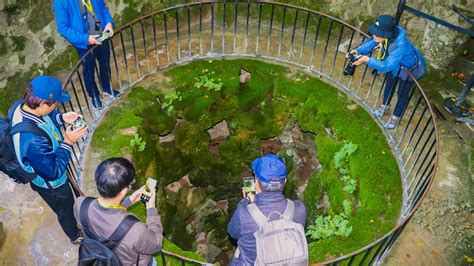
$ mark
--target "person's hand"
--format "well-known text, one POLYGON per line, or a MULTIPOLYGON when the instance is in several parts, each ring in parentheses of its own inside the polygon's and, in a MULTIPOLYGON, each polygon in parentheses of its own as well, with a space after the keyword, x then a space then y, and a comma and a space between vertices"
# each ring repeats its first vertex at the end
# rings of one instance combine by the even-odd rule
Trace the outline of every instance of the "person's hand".
POLYGON ((156 202, 155 204, 156 198, 156 191, 154 190, 153 189, 150 193, 150 198, 148 202, 146 202, 146 208, 148 209, 152 208, 156 208, 156 202))
POLYGON ((104 31, 109 31, 110 36, 113 36, 114 32, 112 23, 109 23, 105 26, 104 31))
POLYGON ((73 124, 76 119, 83 116, 75 112, 67 112, 62 114, 62 117, 65 123, 69 124, 73 124))
POLYGON ((145 191, 145 186, 143 186, 141 187, 130 195, 130 200, 132 204, 132 205, 136 203, 141 200, 141 196, 145 191))
POLYGON ((251 192, 250 192, 248 193, 247 193, 246 197, 249 202, 249 203, 253 203, 255 200, 255 194, 251 192))
POLYGON ((68 125, 66 129, 65 137, 64 142, 70 145, 72 145, 75 143, 84 136, 87 132, 87 127, 85 126, 81 128, 79 128, 73 131, 72 129, 72 125, 68 125))
POLYGON ((98 35, 89 35, 88 42, 89 45, 98 45, 101 43, 96 39, 101 36, 98 35))
POLYGON ((357 53, 358 55, 357 50, 354 49, 352 50, 347 54, 346 53, 346 58, 349 58, 349 54, 352 54, 357 55, 357 53))
POLYGON ((368 62, 370 58, 369 57, 364 55, 365 56, 361 56, 358 60, 353 63, 353 65, 356 65, 357 66, 361 64, 366 63, 368 62))

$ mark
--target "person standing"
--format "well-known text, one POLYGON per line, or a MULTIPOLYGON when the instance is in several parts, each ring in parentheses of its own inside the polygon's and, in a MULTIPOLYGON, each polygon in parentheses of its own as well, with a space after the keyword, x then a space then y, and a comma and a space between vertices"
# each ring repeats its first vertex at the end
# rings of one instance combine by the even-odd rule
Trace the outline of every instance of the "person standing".
POLYGON ((398 83, 398 99, 393 112, 393 116, 385 126, 390 129, 394 128, 398 123, 404 112, 408 104, 410 93, 415 83, 408 75, 405 69, 411 71, 417 81, 426 74, 426 63, 422 55, 416 47, 408 40, 405 30, 397 25, 394 17, 387 15, 382 15, 377 18, 375 23, 369 27, 369 33, 372 34, 372 38, 351 52, 353 54, 362 55, 353 65, 367 64, 371 68, 378 70, 381 73, 386 73, 386 78, 382 105, 373 113, 376 117, 380 118, 389 111, 389 105, 398 83), (376 56, 367 56, 372 50, 379 48, 376 56))
MULTIPOLYGON (((84 232, 92 231, 98 238, 102 238, 106 240, 110 240, 110 238, 119 227, 123 227, 122 223, 130 214, 126 208, 140 201, 140 197, 145 191, 145 185, 130 195, 126 196, 130 190, 131 184, 136 180, 135 170, 131 162, 123 158, 109 158, 99 164, 95 172, 95 180, 100 197, 96 198, 79 197, 74 205, 74 214, 83 229, 85 224, 87 228, 84 232)), ((112 251, 123 265, 153 265, 153 254, 161 250, 163 238, 163 228, 155 205, 156 199, 156 192, 152 189, 150 198, 146 203, 147 214, 146 223, 140 222, 135 222, 128 229, 122 239, 112 251)), ((85 236, 92 238, 86 232, 85 236)))
POLYGON ((116 97, 120 97, 121 93, 111 88, 110 77, 111 73, 110 66, 110 44, 108 39, 101 43, 97 40, 103 32, 107 32, 111 37, 114 32, 114 22, 103 0, 54 0, 53 6, 58 30, 60 34, 76 48, 78 55, 82 58, 92 47, 97 46, 92 53, 89 53, 84 59, 82 64, 83 68, 84 81, 87 92, 92 101, 93 106, 98 109, 102 108, 102 104, 99 91, 94 76, 96 65, 95 60, 99 61, 99 79, 104 93, 116 97))
POLYGON ((273 219, 273 215, 286 213, 289 204, 293 205, 293 215, 292 220, 304 227, 306 220, 306 209, 304 205, 301 201, 297 200, 289 202, 283 194, 286 182, 287 172, 284 161, 278 156, 273 154, 268 154, 253 161, 252 166, 255 176, 255 185, 256 195, 249 193, 239 203, 228 224, 227 229, 230 236, 237 241, 238 247, 235 255, 230 265, 253 265, 257 257, 257 250, 255 232, 259 230, 259 226, 249 210, 250 205, 254 205, 266 218, 273 219))
POLYGON ((69 101, 70 97, 67 93, 62 91, 61 81, 49 76, 38 76, 29 83, 23 99, 19 100, 12 105, 8 112, 8 117, 12 127, 23 122, 29 123, 45 132, 44 137, 32 132, 21 132, 12 135, 16 155, 21 167, 27 172, 38 175, 30 183, 32 189, 37 192, 56 214, 61 227, 72 243, 77 244, 81 239, 79 230, 72 209, 75 199, 74 193, 66 175, 67 166, 71 158, 72 146, 75 143, 87 133, 87 127, 72 130, 72 124, 80 115, 74 112, 60 113, 57 109, 57 103, 69 101), (61 137, 58 127, 67 123, 65 138, 61 137))

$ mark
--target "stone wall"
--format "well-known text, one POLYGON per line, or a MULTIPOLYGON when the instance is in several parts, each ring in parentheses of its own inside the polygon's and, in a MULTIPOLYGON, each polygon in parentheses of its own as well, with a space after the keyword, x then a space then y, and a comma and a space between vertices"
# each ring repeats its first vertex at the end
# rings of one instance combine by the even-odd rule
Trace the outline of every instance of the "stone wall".
MULTIPOLYGON (((0 5, 0 115, 4 115, 10 103, 21 96, 26 83, 34 76, 40 73, 55 73, 58 77, 62 74, 57 71, 63 71, 63 77, 78 59, 74 49, 66 49, 70 46, 58 33, 56 27, 52 10, 52 0, 1 0, 0 5)), ((419 46, 431 65, 436 68, 444 68, 457 56, 462 48, 462 44, 467 41, 467 37, 409 14, 405 13, 402 19, 401 25, 407 28, 411 39, 419 46)), ((297 0, 286 1, 280 0, 322 11, 333 15, 366 30, 377 15, 385 13, 394 14, 399 0, 327 0, 323 1, 297 0)), ((120 25, 152 10, 158 10, 172 3, 189 2, 184 0, 176 1, 130 0, 106 0, 108 6, 118 25, 120 25)), ((420 9, 452 23, 467 26, 454 12, 450 11, 451 4, 455 4, 467 10, 474 10, 474 2, 465 0, 420 0, 416 1, 408 1, 410 6, 420 9)))

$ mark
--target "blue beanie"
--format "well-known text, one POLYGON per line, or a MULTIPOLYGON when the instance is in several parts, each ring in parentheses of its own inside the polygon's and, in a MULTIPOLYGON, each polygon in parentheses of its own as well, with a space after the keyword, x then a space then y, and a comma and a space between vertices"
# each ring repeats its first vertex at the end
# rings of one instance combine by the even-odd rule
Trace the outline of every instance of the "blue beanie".
POLYGON ((287 175, 287 170, 283 159, 276 155, 272 154, 268 154, 264 156, 256 159, 252 162, 252 167, 257 178, 262 181, 266 183, 280 183, 278 184, 284 183, 287 175))

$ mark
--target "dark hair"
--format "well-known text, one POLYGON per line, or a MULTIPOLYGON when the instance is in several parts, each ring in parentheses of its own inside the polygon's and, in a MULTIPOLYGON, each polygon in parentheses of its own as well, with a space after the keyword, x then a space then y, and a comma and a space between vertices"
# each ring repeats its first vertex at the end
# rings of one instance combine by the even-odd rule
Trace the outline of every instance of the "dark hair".
POLYGON ((108 198, 112 198, 117 196, 123 189, 127 187, 131 184, 135 177, 135 170, 133 164, 129 160, 122 158, 109 158, 99 164, 95 172, 95 178, 96 184, 99 194, 103 197, 108 198))
POLYGON ((257 181, 261 190, 264 192, 272 192, 283 191, 285 187, 286 184, 284 182, 282 183, 267 183, 262 181, 257 178, 256 179, 257 181))
POLYGON ((35 109, 39 107, 41 103, 44 103, 48 105, 49 106, 53 105, 56 102, 54 101, 46 100, 36 97, 34 94, 31 83, 30 82, 27 86, 26 93, 25 91, 24 97, 24 101, 25 105, 32 109, 35 109))

